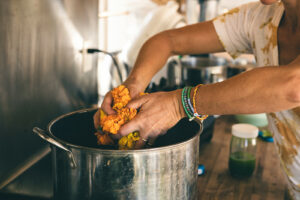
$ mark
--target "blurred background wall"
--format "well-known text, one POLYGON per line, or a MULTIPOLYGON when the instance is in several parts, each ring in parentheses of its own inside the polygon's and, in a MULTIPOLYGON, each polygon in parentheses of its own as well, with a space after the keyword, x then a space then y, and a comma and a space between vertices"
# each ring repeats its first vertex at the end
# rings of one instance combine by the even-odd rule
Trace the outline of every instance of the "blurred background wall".
POLYGON ((89 58, 89 63, 79 51, 86 45, 98 46, 98 0, 8 0, 0 0, 0 119, 0 185, 22 169, 24 165, 34 161, 33 156, 37 157, 45 155, 49 150, 45 149, 45 143, 32 133, 32 127, 37 126, 44 128, 54 118, 64 113, 90 106, 97 101, 97 69, 97 58, 89 58))

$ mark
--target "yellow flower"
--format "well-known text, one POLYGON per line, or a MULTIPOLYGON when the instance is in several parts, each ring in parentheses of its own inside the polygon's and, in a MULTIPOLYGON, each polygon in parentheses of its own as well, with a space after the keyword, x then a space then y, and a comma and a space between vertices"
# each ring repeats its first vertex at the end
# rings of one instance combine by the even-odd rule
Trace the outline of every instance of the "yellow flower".
POLYGON ((140 139, 139 132, 133 132, 127 135, 128 136, 123 136, 119 141, 118 143, 120 151, 121 150, 125 150, 134 149, 136 142, 137 141, 140 139))

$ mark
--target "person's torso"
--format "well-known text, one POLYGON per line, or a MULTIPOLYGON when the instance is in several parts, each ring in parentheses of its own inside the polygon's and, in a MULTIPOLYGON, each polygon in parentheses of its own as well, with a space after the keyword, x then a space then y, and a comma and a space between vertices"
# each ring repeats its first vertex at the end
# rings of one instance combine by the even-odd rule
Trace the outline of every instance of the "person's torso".
MULTIPOLYGON (((300 53, 300 46, 294 46, 297 45, 291 38, 287 38, 287 32, 285 29, 281 29, 280 25, 284 12, 283 5, 281 3, 265 8, 264 16, 256 16, 262 18, 253 21, 253 28, 250 34, 250 37, 253 42, 252 43, 253 52, 256 58, 258 66, 271 66, 280 67, 278 66, 287 64, 296 58, 300 53)), ((300 199, 300 107, 292 109, 273 113, 268 113, 269 127, 274 137, 275 142, 283 168, 291 183, 290 185, 293 189, 292 195, 296 199, 300 199)))

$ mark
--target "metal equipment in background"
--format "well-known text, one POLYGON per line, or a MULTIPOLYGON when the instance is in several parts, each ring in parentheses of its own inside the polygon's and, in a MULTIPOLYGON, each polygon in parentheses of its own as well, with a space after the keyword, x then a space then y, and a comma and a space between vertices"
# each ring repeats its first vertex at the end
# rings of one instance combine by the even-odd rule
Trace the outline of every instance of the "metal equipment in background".
POLYGON ((51 170, 48 163, 42 160, 43 165, 35 164, 49 153, 48 145, 32 135, 32 127, 37 126, 44 127, 51 119, 64 113, 83 108, 88 107, 97 102, 97 57, 84 57, 79 51, 85 46, 98 46, 98 0, 23 0, 11 0, 7 1, 3 0, 0 4, 0 123, 0 198, 10 199, 9 196, 19 194, 21 199, 34 199, 34 196, 47 198, 51 197, 52 193, 51 170))
MULTIPOLYGON (((122 75, 121 64, 119 60, 117 55, 120 53, 119 51, 115 52, 109 52, 102 50, 94 48, 88 48, 90 49, 85 49, 81 50, 81 52, 86 51, 86 53, 90 54, 97 53, 102 53, 111 57, 113 63, 119 77, 118 77, 121 83, 125 80, 124 79, 122 75)), ((126 78, 127 77, 129 73, 129 69, 127 65, 125 64, 123 64, 125 69, 126 74, 126 78)))
POLYGON ((199 20, 200 22, 210 20, 217 16, 219 13, 219 4, 220 0, 198 0, 200 5, 200 13, 199 20))
POLYGON ((226 59, 218 57, 210 56, 187 56, 189 57, 184 57, 180 60, 181 62, 182 71, 181 76, 182 74, 181 79, 185 86, 186 85, 191 86, 195 86, 198 84, 206 84, 215 83, 223 81, 228 78, 227 77, 227 63, 226 59))

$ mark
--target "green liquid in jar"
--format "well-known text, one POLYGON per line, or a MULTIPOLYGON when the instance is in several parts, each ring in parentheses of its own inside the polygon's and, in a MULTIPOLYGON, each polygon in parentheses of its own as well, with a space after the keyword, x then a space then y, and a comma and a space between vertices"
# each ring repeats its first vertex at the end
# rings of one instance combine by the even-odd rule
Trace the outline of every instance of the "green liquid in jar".
POLYGON ((229 160, 229 170, 231 174, 233 177, 242 178, 250 177, 252 174, 255 168, 255 156, 250 153, 246 152, 235 152, 231 154, 229 160))

